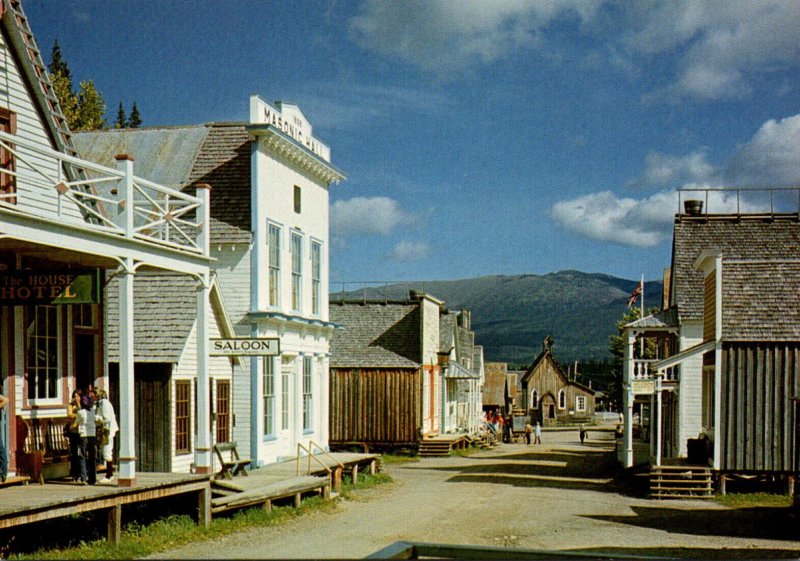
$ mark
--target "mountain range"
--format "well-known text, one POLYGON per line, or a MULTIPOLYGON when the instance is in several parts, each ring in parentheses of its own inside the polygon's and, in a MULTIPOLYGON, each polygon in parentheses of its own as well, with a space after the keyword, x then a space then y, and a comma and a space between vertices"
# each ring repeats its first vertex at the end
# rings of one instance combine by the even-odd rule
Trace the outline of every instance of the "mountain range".
MULTIPOLYGON (((476 343, 483 346, 486 360, 504 362, 517 366, 529 365, 541 350, 544 339, 549 335, 554 339, 553 351, 560 362, 587 361, 604 361, 610 359, 609 336, 617 334, 616 324, 627 310, 627 302, 639 281, 623 279, 604 274, 568 270, 542 275, 527 274, 508 276, 498 275, 448 281, 402 282, 331 293, 331 300, 343 299, 407 299, 411 289, 424 292, 444 301, 447 308, 454 310, 465 308, 471 310, 476 343)), ((660 305, 662 290, 662 281, 645 281, 645 306, 660 305)))

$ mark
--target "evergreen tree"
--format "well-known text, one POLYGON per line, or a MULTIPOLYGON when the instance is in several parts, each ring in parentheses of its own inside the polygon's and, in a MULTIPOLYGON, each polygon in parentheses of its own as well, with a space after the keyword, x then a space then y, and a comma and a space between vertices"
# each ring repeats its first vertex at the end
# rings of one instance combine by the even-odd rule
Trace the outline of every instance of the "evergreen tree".
POLYGON ((73 91, 70 71, 66 62, 62 57, 60 47, 57 40, 55 40, 51 55, 51 62, 49 66, 49 70, 52 84, 60 106, 70 129, 77 128, 79 119, 78 110, 78 100, 77 96, 73 91))
POLYGON ((127 128, 138 128, 141 126, 142 122, 141 118, 136 102, 134 101, 127 124, 127 128))
POLYGON ((78 112, 79 116, 77 129, 88 130, 97 130, 105 127, 105 117, 104 117, 106 106, 101 94, 97 91, 92 80, 80 82, 80 90, 78 94, 78 112))
POLYGON ((115 128, 127 128, 127 120, 124 108, 122 102, 120 102, 118 107, 117 118, 114 125, 115 128))

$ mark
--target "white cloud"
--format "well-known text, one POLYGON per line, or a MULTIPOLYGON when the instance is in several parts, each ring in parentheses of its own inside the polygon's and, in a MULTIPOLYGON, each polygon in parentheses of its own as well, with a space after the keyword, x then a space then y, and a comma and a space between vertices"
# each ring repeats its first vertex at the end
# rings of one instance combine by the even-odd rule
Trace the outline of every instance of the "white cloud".
POLYGON ((577 15, 582 21, 590 19, 600 4, 599 0, 574 0, 558 2, 531 2, 527 0, 485 0, 466 2, 459 0, 406 0, 389 2, 365 2, 351 24, 353 38, 361 46, 387 56, 396 57, 445 78, 459 73, 474 64, 486 64, 502 59, 515 50, 535 46, 541 43, 540 32, 546 25, 565 14, 577 15))
POLYGON ((419 261, 429 256, 430 252, 430 246, 425 242, 399 241, 394 247, 391 254, 392 258, 398 261, 408 262, 409 261, 419 261))
POLYGON ((800 186, 800 114, 780 120, 770 120, 763 124, 751 140, 740 147, 737 153, 731 158, 726 167, 724 176, 727 183, 733 185, 758 187, 781 186, 800 186))
POLYGON ((348 200, 337 200, 331 206, 330 213, 331 233, 336 236, 344 236, 352 234, 374 234, 387 235, 397 226, 413 222, 413 216, 403 210, 397 201, 388 197, 355 197, 348 200))
POLYGON ((672 84, 665 93, 676 98, 686 97, 704 99, 733 99, 747 96, 751 91, 751 83, 758 78, 759 73, 769 71, 776 67, 800 64, 800 11, 796 0, 727 0, 723 2, 709 2, 705 0, 681 0, 674 2, 642 2, 628 6, 628 18, 634 27, 623 35, 622 41, 633 53, 652 55, 679 53, 678 67, 672 84))
POLYGON ((663 186, 680 184, 690 182, 706 182, 712 179, 718 172, 717 168, 707 161, 705 150, 699 150, 684 156, 676 156, 655 152, 650 153, 646 159, 646 167, 643 177, 635 181, 634 184, 663 186))

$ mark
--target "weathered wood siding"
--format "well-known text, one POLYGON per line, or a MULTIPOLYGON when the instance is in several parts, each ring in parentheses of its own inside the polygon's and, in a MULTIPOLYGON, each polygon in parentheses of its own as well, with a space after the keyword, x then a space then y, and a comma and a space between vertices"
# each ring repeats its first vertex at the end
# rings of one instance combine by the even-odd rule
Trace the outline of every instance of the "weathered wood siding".
POLYGON ((716 283, 715 274, 712 273, 705 276, 704 283, 704 304, 703 341, 709 341, 714 340, 716 336, 716 283))
POLYGON ((800 343, 725 343, 723 348, 721 371, 721 449, 720 468, 724 470, 749 471, 789 471, 793 468, 792 459, 794 438, 793 397, 800 395, 800 343))
POLYGON ((420 390, 421 382, 419 369, 350 369, 332 368, 330 376, 330 444, 355 441, 373 444, 412 444, 418 442, 422 427, 420 390))

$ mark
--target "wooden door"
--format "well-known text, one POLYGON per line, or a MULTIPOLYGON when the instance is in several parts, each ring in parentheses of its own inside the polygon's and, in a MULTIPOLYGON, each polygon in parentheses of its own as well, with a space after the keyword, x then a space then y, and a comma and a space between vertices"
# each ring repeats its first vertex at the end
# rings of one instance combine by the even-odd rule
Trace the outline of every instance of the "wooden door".
MULTIPOLYGON (((143 472, 171 472, 171 448, 172 438, 170 422, 171 417, 170 400, 170 380, 171 364, 160 364, 136 363, 134 367, 134 430, 136 445, 136 470, 143 472)), ((111 399, 116 411, 120 411, 119 404, 119 364, 109 363, 111 399)), ((115 443, 115 457, 118 457, 119 437, 115 443)))

